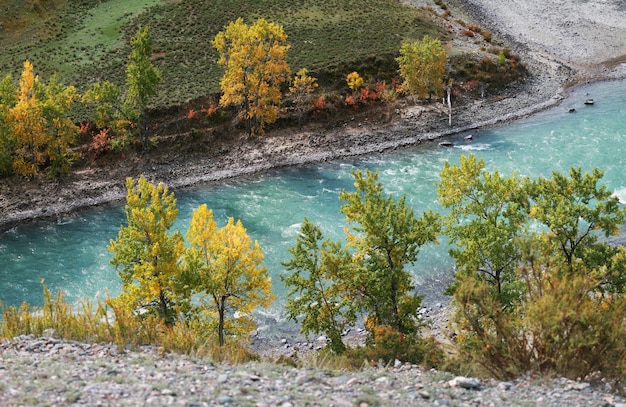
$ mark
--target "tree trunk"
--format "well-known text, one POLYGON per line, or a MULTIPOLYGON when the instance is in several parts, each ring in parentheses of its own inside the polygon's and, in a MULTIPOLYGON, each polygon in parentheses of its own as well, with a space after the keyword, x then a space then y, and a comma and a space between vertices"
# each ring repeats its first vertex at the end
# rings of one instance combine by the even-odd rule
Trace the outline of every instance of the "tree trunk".
POLYGON ((226 297, 222 295, 220 304, 218 305, 219 315, 218 335, 219 341, 219 345, 222 346, 225 344, 224 333, 224 329, 225 309, 225 305, 226 297))
POLYGON ((452 116, 451 97, 451 88, 449 85, 446 87, 447 99, 448 110, 449 122, 449 126, 452 126, 452 116))

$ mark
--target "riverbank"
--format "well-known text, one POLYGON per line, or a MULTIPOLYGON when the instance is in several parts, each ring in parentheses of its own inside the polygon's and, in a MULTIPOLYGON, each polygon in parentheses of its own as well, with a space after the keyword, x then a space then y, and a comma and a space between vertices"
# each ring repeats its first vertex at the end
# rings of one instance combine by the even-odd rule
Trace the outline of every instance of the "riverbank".
MULTIPOLYGON (((58 180, 51 180, 42 175, 33 179, 15 177, 4 180, 0 185, 0 231, 21 222, 42 218, 53 218, 86 207, 119 201, 125 198, 125 178, 144 175, 153 182, 164 182, 174 191, 184 188, 281 167, 298 165, 384 151, 409 146, 454 134, 490 127, 524 117, 557 104, 563 98, 564 86, 573 76, 572 68, 558 61, 530 59, 522 53, 522 58, 529 63, 531 77, 525 83, 508 89, 503 93, 453 107, 453 124, 449 127, 447 111, 443 104, 410 104, 404 99, 390 118, 355 113, 355 117, 332 123, 312 122, 301 130, 294 128, 275 129, 262 138, 250 140, 244 134, 226 140, 214 139, 204 141, 211 146, 190 150, 187 146, 190 135, 174 137, 159 143, 178 143, 180 149, 175 145, 162 151, 158 149, 142 156, 131 154, 125 157, 115 157, 110 160, 100 160, 85 166, 58 180)), ((457 47, 472 47, 473 43, 451 45, 457 47)))

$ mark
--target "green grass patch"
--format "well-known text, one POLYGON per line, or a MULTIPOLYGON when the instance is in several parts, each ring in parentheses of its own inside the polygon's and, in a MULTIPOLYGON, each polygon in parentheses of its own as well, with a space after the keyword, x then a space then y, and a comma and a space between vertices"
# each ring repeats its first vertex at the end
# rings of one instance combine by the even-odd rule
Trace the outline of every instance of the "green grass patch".
MULTIPOLYGON (((396 70, 393 59, 397 54, 402 41, 419 39, 424 35, 439 36, 439 31, 422 10, 402 5, 396 0, 217 0, 208 3, 204 0, 167 1, 163 0, 107 0, 57 0, 56 5, 36 26, 29 26, 30 34, 15 27, 13 34, 0 37, 4 51, 0 57, 0 73, 19 75, 24 60, 29 59, 44 78, 57 71, 64 83, 76 85, 81 90, 95 81, 108 80, 119 84, 124 82, 126 61, 129 51, 128 41, 139 26, 150 25, 155 43, 156 62, 162 70, 164 79, 154 104, 162 106, 176 105, 218 91, 222 70, 216 65, 217 55, 210 44, 214 36, 230 22, 241 16, 248 24, 261 17, 284 26, 291 47, 289 62, 294 73, 303 66, 320 78, 320 85, 340 84, 347 73, 357 69, 366 79, 379 80, 396 70), (32 35, 32 29, 41 34, 32 35)), ((26 7, 23 11, 24 19, 31 17, 26 7)))

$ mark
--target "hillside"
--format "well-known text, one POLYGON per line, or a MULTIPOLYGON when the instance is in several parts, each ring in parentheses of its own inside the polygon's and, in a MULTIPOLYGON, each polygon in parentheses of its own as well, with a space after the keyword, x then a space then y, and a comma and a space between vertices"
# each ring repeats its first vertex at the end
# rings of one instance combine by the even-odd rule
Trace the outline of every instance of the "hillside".
POLYGON ((0 72, 18 75, 24 60, 29 59, 43 78, 58 72, 62 82, 84 89, 91 83, 104 80, 120 83, 124 80, 126 59, 129 52, 128 42, 139 26, 150 25, 155 43, 154 60, 164 73, 164 79, 153 106, 170 106, 218 92, 222 72, 216 63, 217 54, 211 45, 212 38, 229 23, 240 17, 249 22, 261 17, 284 26, 291 48, 288 61, 294 72, 304 66, 319 79, 321 85, 331 87, 342 81, 346 74, 355 70, 374 80, 386 79, 397 70, 394 60, 402 40, 416 40, 426 34, 437 37, 444 34, 424 10, 404 5, 396 0, 259 0, 219 0, 208 2, 201 0, 172 1, 166 0, 142 0, 130 2, 122 0, 43 0, 26 2, 10 1, 6 8, 11 10, 0 21, 3 29, 0 35, 3 51, 0 57, 0 72))

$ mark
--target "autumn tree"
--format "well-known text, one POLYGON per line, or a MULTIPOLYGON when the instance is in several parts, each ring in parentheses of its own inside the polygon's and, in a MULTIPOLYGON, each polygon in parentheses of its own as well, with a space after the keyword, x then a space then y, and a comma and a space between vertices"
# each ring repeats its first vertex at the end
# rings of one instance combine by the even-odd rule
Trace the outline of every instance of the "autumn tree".
POLYGON ((68 115, 71 107, 78 96, 73 86, 64 87, 58 81, 56 76, 52 77, 47 85, 41 82, 34 73, 32 64, 26 60, 20 80, 15 104, 6 111, 6 125, 13 139, 14 154, 12 167, 15 173, 22 175, 30 176, 38 174, 40 167, 47 165, 48 174, 54 176, 68 172, 75 155, 70 149, 78 133, 78 128, 68 115))
POLYGON ((312 94, 318 86, 316 78, 308 75, 308 71, 306 68, 302 68, 295 76, 289 89, 290 95, 294 103, 298 119, 298 126, 301 127, 302 119, 307 111, 310 107, 311 97, 312 94))
POLYGON ((122 89, 108 81, 94 84, 85 94, 83 98, 85 102, 95 106, 95 122, 98 127, 111 129, 117 134, 112 146, 123 149, 136 136, 143 149, 147 149, 149 145, 149 137, 147 121, 147 108, 151 99, 157 94, 158 86, 162 79, 162 75, 159 69, 150 61, 153 51, 153 42, 149 27, 139 29, 131 39, 131 52, 126 70, 126 88, 122 89))
POLYGON ((400 73, 404 81, 402 87, 405 92, 417 94, 420 99, 429 98, 433 94, 439 97, 443 95, 443 80, 447 58, 447 53, 440 41, 437 39, 433 39, 428 36, 424 36, 422 40, 411 43, 406 41, 401 45, 400 52, 400 56, 395 60, 399 63, 400 73))
POLYGON ((180 232, 170 232, 178 213, 174 194, 169 192, 167 187, 161 183, 154 185, 141 176, 136 184, 132 178, 128 178, 126 183, 127 193, 125 209, 127 224, 121 226, 117 239, 111 240, 108 248, 113 254, 111 262, 117 270, 122 280, 122 293, 119 298, 121 303, 132 310, 143 309, 172 324, 176 316, 177 307, 182 307, 188 299, 181 296, 177 285, 181 274, 179 259, 184 249, 184 241, 180 232))
POLYGON ((249 315, 257 306, 268 308, 275 298, 271 288, 271 279, 268 275, 267 270, 262 264, 264 255, 257 241, 252 242, 241 222, 230 218, 224 227, 218 228, 211 211, 204 204, 194 211, 187 235, 187 239, 190 246, 185 252, 186 283, 191 289, 192 294, 199 294, 204 307, 209 310, 213 310, 217 316, 217 334, 220 347, 226 343, 225 336, 247 334, 256 327, 249 315))
POLYGON ((342 334, 345 328, 355 322, 356 318, 355 307, 349 304, 349 294, 342 282, 348 280, 352 269, 352 260, 349 252, 342 248, 340 242, 333 242, 328 239, 323 239, 321 229, 305 218, 302 224, 295 246, 288 249, 292 257, 283 264, 289 273, 281 277, 289 289, 286 307, 288 319, 301 323, 301 332, 307 336, 311 333, 317 334, 324 333, 328 337, 330 349, 337 353, 342 353, 347 349, 342 339, 342 334))
POLYGON ((239 116, 245 123, 249 135, 263 135, 265 126, 277 120, 282 94, 280 87, 289 77, 290 69, 286 61, 287 53, 290 47, 287 43, 287 36, 284 32, 282 26, 259 19, 249 26, 240 18, 226 26, 224 31, 217 34, 212 43, 219 53, 218 64, 224 67, 225 73, 221 80, 222 97, 219 104, 223 106, 235 105, 239 110, 239 116))

